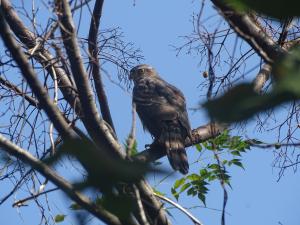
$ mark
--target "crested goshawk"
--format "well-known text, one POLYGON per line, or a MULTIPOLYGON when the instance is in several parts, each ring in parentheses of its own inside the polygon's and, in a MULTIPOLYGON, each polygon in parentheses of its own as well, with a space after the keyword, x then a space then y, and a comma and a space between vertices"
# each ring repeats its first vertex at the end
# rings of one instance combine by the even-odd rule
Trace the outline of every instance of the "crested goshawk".
POLYGON ((134 81, 133 96, 133 103, 135 103, 137 112, 145 129, 148 130, 155 139, 155 143, 161 145, 165 150, 170 163, 174 170, 178 170, 184 174, 188 173, 189 167, 184 144, 187 137, 191 138, 191 130, 186 107, 185 99, 181 91, 172 85, 163 80, 158 74, 154 68, 145 64, 134 67, 130 72, 130 79, 134 81))

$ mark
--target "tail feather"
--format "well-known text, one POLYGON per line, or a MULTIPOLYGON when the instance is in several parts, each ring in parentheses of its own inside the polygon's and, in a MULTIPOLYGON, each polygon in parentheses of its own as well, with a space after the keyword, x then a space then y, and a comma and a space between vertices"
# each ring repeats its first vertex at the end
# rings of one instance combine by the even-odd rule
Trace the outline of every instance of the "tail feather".
POLYGON ((171 165, 174 170, 178 170, 183 174, 187 174, 189 169, 189 166, 186 152, 184 146, 184 139, 179 128, 167 126, 169 127, 163 131, 160 137, 160 142, 164 145, 166 150, 167 156, 171 165))

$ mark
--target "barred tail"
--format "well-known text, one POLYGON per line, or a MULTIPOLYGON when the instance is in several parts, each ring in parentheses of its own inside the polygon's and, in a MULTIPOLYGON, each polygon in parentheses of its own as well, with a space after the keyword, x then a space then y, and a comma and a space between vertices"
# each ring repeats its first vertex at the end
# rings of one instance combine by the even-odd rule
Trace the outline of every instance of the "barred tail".
POLYGON ((187 174, 189 170, 189 166, 186 152, 184 146, 184 140, 182 136, 181 131, 179 128, 173 127, 169 127, 163 131, 159 139, 160 143, 164 145, 166 149, 167 156, 171 165, 174 170, 178 170, 183 174, 187 174))

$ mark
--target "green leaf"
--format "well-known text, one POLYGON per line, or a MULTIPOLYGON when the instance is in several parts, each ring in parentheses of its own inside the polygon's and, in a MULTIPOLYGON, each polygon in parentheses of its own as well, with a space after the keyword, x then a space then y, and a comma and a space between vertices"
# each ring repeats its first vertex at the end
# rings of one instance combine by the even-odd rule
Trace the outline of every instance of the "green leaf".
POLYGON ((187 195, 191 195, 194 196, 198 193, 197 192, 194 188, 190 188, 187 192, 187 195))
POLYGON ((207 167, 214 170, 219 170, 220 168, 221 167, 217 164, 212 164, 207 167))
POLYGON ((200 171, 200 175, 204 178, 207 178, 205 177, 209 176, 209 171, 208 173, 207 169, 201 169, 200 171))
POLYGON ((180 192, 181 193, 191 186, 191 183, 187 183, 185 184, 181 187, 180 192))
POLYGON ((202 178, 198 175, 194 173, 189 175, 188 174, 187 179, 188 179, 192 181, 195 181, 200 179, 202 178))
POLYGON ((300 16, 300 2, 297 0, 284 0, 286 1, 278 0, 226 0, 229 4, 237 9, 237 10, 246 12, 250 9, 257 11, 262 13, 279 19, 291 17, 289 16, 300 16))
POLYGON ((238 151, 231 151, 231 154, 237 156, 241 156, 240 152, 238 151))
POLYGON ((72 210, 80 210, 83 208, 81 206, 76 203, 72 203, 69 208, 72 210))
POLYGON ((159 195, 164 196, 165 196, 165 193, 163 193, 159 191, 153 187, 152 188, 153 192, 159 195))
POLYGON ((198 151, 201 152, 202 151, 202 147, 201 144, 196 144, 195 146, 198 151))
POLYGON ((249 144, 253 144, 252 143, 259 145, 259 144, 263 144, 265 143, 257 139, 251 139, 244 141, 249 144))
POLYGON ((199 193, 198 196, 198 198, 202 201, 205 206, 206 206, 206 198, 204 194, 199 193))
POLYGON ((57 223, 63 222, 66 216, 67 215, 61 214, 57 214, 59 215, 56 215, 54 221, 55 219, 56 224, 57 223))
POLYGON ((185 180, 184 176, 183 178, 176 180, 176 182, 174 184, 174 188, 176 189, 182 185, 183 183, 184 185, 185 180))
POLYGON ((208 177, 208 181, 212 181, 217 179, 217 176, 216 175, 212 175, 208 177))
POLYGON ((174 197, 175 197, 176 201, 178 201, 179 195, 179 193, 173 188, 171 188, 171 192, 174 197))
POLYGON ((229 160, 229 164, 233 164, 242 168, 243 169, 244 169, 243 164, 242 164, 240 159, 234 159, 230 161, 229 160))

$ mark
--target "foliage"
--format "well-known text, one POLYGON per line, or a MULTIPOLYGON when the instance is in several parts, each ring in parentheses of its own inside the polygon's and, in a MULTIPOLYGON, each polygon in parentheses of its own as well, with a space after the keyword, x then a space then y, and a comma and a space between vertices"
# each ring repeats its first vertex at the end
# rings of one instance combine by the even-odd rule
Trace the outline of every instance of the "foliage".
POLYGON ((66 216, 66 215, 61 214, 57 214, 55 217, 54 221, 57 223, 63 222, 66 216))
MULTIPOLYGON (((202 143, 196 145, 196 148, 200 153, 206 149, 212 152, 214 156, 219 155, 226 152, 230 155, 230 159, 224 159, 223 161, 214 163, 208 163, 205 167, 200 169, 198 174, 194 173, 190 174, 175 181, 174 185, 171 189, 173 196, 178 200, 181 194, 186 191, 187 195, 192 197, 197 196, 201 202, 205 205, 206 203, 206 195, 208 191, 208 185, 212 182, 218 180, 230 186, 230 176, 226 168, 234 165, 244 169, 243 165, 240 158, 242 153, 243 153, 250 149, 250 146, 247 140, 242 140, 241 136, 230 136, 228 131, 224 131, 220 136, 202 143)), ((220 157, 218 156, 218 160, 220 157)))

